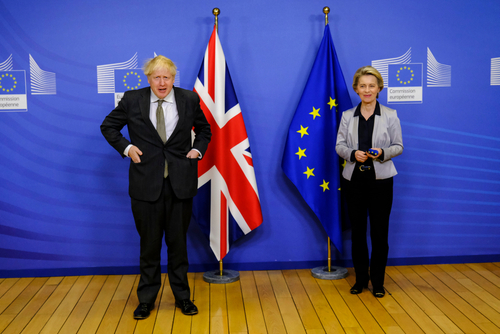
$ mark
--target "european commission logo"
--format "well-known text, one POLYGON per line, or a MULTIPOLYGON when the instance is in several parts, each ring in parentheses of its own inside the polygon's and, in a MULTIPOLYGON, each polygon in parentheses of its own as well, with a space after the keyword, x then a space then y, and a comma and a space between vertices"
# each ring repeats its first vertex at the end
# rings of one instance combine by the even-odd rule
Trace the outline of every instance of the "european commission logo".
POLYGON ((143 74, 141 69, 114 69, 115 85, 115 105, 116 107, 126 91, 131 90, 136 90, 148 86, 147 77, 143 74))
POLYGON ((147 79, 140 69, 129 69, 125 70, 115 70, 115 93, 123 93, 128 90, 136 90, 148 86, 147 79))
POLYGON ((418 76, 416 76, 416 71, 413 66, 410 66, 409 64, 407 65, 396 66, 397 69, 392 71, 394 79, 393 86, 397 86, 404 87, 417 85, 418 86, 422 86, 418 76))
POLYGON ((0 77, 0 89, 5 93, 13 92, 18 89, 17 88, 17 83, 18 85, 17 79, 14 74, 8 72, 3 74, 0 77))
POLYGON ((27 110, 26 76, 25 71, 19 70, 14 70, 10 71, 0 71, 0 111, 15 110, 17 111, 22 110, 27 110))
MULTIPOLYGON (((403 104, 414 103, 423 103, 423 89, 424 81, 423 64, 419 63, 412 63, 412 50, 411 46, 404 54, 398 57, 374 60, 370 63, 380 72, 387 86, 387 93, 388 103, 399 103, 403 104)), ((426 86, 430 88, 443 87, 451 87, 451 73, 452 69, 450 65, 443 64, 437 61, 430 48, 427 48, 427 63, 426 86)))
POLYGON ((406 64, 392 64, 388 65, 388 103, 422 103, 423 89, 423 64, 413 63, 406 64))

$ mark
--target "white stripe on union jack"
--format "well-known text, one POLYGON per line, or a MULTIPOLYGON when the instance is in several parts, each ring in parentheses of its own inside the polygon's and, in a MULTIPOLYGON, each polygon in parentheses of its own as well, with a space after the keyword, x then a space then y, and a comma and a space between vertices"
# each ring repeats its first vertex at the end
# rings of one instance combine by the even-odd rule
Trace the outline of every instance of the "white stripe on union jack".
POLYGON ((194 89, 201 98, 201 106, 207 119, 211 125, 212 140, 203 158, 199 163, 198 180, 198 194, 194 199, 193 215, 202 229, 209 238, 211 247, 217 260, 221 260, 229 251, 230 245, 241 236, 247 234, 262 223, 262 215, 250 146, 240 107, 234 90, 220 42, 215 27, 207 47, 194 89))

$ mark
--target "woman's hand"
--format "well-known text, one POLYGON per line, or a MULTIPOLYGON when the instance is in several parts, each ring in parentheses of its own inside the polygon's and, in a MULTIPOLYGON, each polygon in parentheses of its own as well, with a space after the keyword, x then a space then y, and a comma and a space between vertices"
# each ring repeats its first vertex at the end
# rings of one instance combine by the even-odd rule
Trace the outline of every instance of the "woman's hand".
POLYGON ((355 153, 355 156, 356 160, 362 163, 366 161, 368 158, 367 153, 359 150, 358 149, 355 153))
POLYGON ((382 151, 382 149, 380 148, 372 148, 372 150, 376 150, 378 153, 377 155, 373 155, 367 152, 368 157, 373 158, 371 159, 375 159, 377 158, 381 155, 382 151))

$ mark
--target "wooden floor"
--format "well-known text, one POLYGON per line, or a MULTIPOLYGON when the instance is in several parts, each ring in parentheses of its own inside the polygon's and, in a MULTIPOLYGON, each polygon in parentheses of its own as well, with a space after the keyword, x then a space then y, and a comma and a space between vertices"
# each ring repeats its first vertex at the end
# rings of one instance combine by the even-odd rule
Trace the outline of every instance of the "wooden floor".
POLYGON ((88 334, 97 333, 197 333, 429 333, 500 333, 500 263, 465 264, 387 267, 386 287, 389 293, 382 299, 374 298, 369 290, 358 295, 348 293, 355 280, 352 270, 346 279, 332 281, 314 279, 309 270, 262 271, 242 271, 238 282, 227 284, 209 284, 203 281, 203 273, 189 273, 193 297, 200 311, 197 316, 184 316, 174 305, 174 300, 168 285, 162 292, 150 317, 141 321, 134 321, 132 314, 138 303, 135 291, 139 280, 137 275, 34 278, 0 278, 0 333, 45 333, 49 334, 76 333, 88 334))

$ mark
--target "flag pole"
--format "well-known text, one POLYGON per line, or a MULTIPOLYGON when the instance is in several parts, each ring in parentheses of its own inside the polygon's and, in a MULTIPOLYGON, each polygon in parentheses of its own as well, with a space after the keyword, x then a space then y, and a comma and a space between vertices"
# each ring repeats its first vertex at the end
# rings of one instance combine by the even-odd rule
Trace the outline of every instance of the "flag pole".
MULTIPOLYGON (((336 267, 332 268, 331 263, 331 240, 328 236, 328 252, 327 256, 328 258, 327 263, 327 267, 318 267, 311 270, 313 277, 321 279, 326 279, 330 280, 337 279, 341 279, 347 277, 348 273, 346 269, 341 267, 336 267)), ((330 9, 327 5, 323 8, 323 12, 325 15, 325 26, 328 25, 328 14, 330 13, 330 9)))
MULTIPOLYGON (((212 12, 215 17, 215 28, 218 34, 218 16, 220 13, 220 9, 218 8, 214 8, 212 12)), ((223 265, 222 258, 219 262, 219 266, 220 276, 223 276, 223 265)))
MULTIPOLYGON (((222 284, 235 282, 239 280, 239 272, 232 270, 223 270, 223 263, 222 258, 219 262, 219 270, 215 270, 209 271, 204 273, 203 278, 205 282, 211 283, 222 284)), ((220 13, 220 8, 213 8, 212 13, 215 17, 215 29, 218 34, 218 16, 220 13)))
MULTIPOLYGON (((328 272, 331 272, 331 240, 329 236, 328 239, 328 272)), ((328 25, 328 15, 330 11, 330 8, 326 6, 323 9, 323 11, 325 15, 325 26, 328 25)))
POLYGON ((328 244, 328 272, 331 272, 331 240, 329 236, 328 238, 328 242, 327 240, 328 244))

